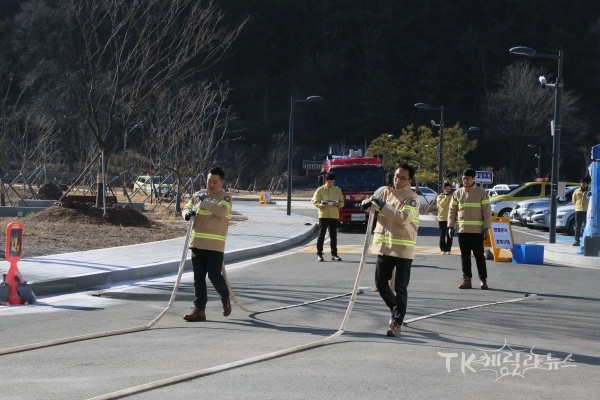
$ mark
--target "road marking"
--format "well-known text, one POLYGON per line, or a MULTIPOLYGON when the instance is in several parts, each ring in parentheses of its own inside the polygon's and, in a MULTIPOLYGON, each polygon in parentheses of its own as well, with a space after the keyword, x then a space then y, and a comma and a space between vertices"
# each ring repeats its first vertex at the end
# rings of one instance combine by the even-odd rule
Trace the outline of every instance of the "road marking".
MULTIPOLYGON (((441 257, 439 246, 415 246, 415 254, 440 255, 441 257)), ((338 248, 338 253, 347 254, 361 254, 363 245, 339 245, 338 248)), ((315 251, 314 246, 311 246, 300 250, 297 252, 304 253, 314 253, 315 251)), ((453 253, 453 255, 458 255, 458 253, 453 253)))

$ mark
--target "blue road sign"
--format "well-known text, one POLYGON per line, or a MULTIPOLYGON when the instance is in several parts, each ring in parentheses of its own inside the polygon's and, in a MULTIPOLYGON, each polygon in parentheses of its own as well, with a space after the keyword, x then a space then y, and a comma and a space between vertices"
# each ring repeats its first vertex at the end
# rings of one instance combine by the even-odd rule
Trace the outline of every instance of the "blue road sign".
POLYGON ((475 180, 475 182, 480 183, 492 183, 493 181, 493 172, 489 171, 476 171, 475 180))

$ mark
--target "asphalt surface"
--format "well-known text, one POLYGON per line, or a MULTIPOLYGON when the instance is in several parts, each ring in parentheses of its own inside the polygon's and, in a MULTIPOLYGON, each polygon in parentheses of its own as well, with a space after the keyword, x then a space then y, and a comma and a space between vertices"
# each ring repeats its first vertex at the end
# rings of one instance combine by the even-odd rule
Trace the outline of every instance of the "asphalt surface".
MULTIPOLYGON (((437 255, 437 223, 422 221, 410 283, 407 320, 449 310, 522 298, 525 293, 538 294, 537 299, 493 305, 444 314, 405 325, 399 338, 385 337, 389 312, 376 292, 365 291, 358 296, 345 333, 328 345, 232 369, 133 395, 131 398, 154 399, 172 398, 265 399, 451 398, 456 399, 486 398, 497 399, 597 398, 600 372, 598 290, 599 270, 558 265, 537 265, 488 262, 490 291, 457 289, 461 276, 459 255, 437 255)), ((348 304, 348 296, 276 312, 251 315, 234 306, 231 317, 221 317, 217 294, 209 285, 208 322, 187 324, 181 317, 191 306, 193 291, 191 273, 185 272, 173 309, 151 330, 0 356, 5 367, 0 382, 0 399, 83 399, 324 339, 338 330, 348 304)), ((170 275, 99 286, 85 292, 41 297, 38 305, 0 309, 1 348, 143 325, 154 319, 167 305, 176 276, 170 275)), ((312 238, 287 250, 262 257, 228 263, 228 275, 233 290, 241 304, 254 311, 306 302, 350 292, 357 274, 364 232, 342 230, 338 235, 341 262, 317 263, 312 238)), ((374 256, 368 256, 360 287, 371 287, 374 279, 374 256)), ((314 211, 303 207, 293 212, 314 217, 314 211)))

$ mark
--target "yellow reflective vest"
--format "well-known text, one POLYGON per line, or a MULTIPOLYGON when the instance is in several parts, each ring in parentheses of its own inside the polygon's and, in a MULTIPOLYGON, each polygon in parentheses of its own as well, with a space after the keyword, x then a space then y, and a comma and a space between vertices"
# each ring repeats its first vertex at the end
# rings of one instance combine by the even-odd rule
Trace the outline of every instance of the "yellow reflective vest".
MULTIPOLYGON (((232 201, 230 195, 223 190, 214 194, 207 194, 207 196, 200 204, 196 211, 192 227, 189 244, 189 248, 192 248, 224 252, 225 248, 225 244, 231 213, 232 201)), ((190 200, 186 205, 181 214, 185 216, 186 212, 195 206, 190 200)))
POLYGON ((573 192, 572 201, 575 207, 575 211, 578 212, 587 212, 589 203, 589 199, 587 196, 588 190, 583 191, 580 187, 573 192))
POLYGON ((454 227, 458 225, 456 231, 459 233, 483 233, 484 228, 489 229, 491 226, 491 203, 485 190, 474 184, 468 188, 464 187, 459 188, 453 193, 450 207, 448 227, 454 227))
POLYGON ((436 198, 436 202, 438 214, 438 221, 447 221, 448 217, 449 209, 452 197, 451 194, 440 193, 436 198))
POLYGON ((419 208, 420 204, 418 195, 412 191, 410 185, 398 190, 387 186, 381 193, 381 197, 386 203, 382 210, 378 210, 378 215, 377 224, 375 229, 371 253, 376 254, 408 259, 414 259, 414 252, 416 244, 418 227, 419 227, 419 208))
POLYGON ((328 188, 327 185, 323 185, 316 190, 312 198, 313 205, 318 209, 318 218, 326 218, 339 219, 339 208, 344 207, 344 199, 341 190, 335 186, 328 188), (327 205, 322 204, 322 200, 331 201, 335 201, 339 202, 339 206, 327 205))

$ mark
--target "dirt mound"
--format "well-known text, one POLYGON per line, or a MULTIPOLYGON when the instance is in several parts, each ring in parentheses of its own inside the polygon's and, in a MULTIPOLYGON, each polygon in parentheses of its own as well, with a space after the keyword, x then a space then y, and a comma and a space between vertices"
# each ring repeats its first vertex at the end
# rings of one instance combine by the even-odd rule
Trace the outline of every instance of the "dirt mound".
POLYGON ((60 199, 63 193, 61 189, 53 182, 49 182, 40 187, 38 193, 38 197, 42 200, 56 200, 60 199))
POLYGON ((106 224, 131 227, 150 227, 154 224, 144 215, 135 209, 125 209, 121 208, 111 209, 107 209, 107 217, 103 218, 103 209, 90 207, 81 209, 70 209, 57 206, 52 206, 43 211, 27 215, 24 219, 24 222, 70 222, 88 224, 106 224))

